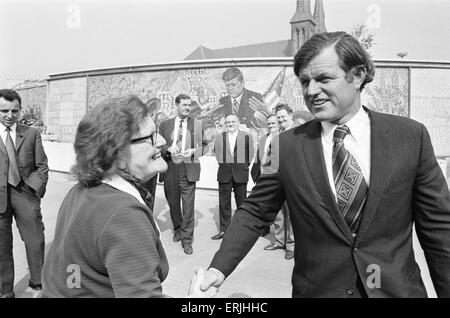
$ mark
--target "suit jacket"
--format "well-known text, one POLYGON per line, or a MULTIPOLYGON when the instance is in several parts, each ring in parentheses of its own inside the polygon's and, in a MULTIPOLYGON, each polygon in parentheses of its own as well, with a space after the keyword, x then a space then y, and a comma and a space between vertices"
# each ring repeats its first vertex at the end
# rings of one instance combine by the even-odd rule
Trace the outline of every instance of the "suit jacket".
POLYGON ((46 256, 42 274, 43 297, 149 297, 163 297, 161 282, 167 277, 169 266, 151 211, 131 195, 102 182, 99 186, 88 188, 78 184, 73 187, 64 199, 58 214, 54 239, 46 256), (69 277, 75 277, 76 267, 69 265, 77 265, 81 278, 81 288, 69 288, 67 282, 69 277))
POLYGON ((269 134, 264 134, 261 138, 259 142, 257 151, 257 155, 252 166, 250 173, 252 177, 253 182, 257 182, 256 181, 260 175, 261 169, 261 160, 264 156, 264 152, 265 144, 269 134))
MULTIPOLYGON (((249 105, 249 98, 254 97, 261 101, 264 100, 262 95, 256 92, 244 88, 237 115, 240 119, 240 123, 247 125, 248 128, 255 127, 266 127, 265 118, 261 119, 257 119, 254 114, 255 112, 249 105)), ((218 113, 224 116, 228 114, 232 113, 232 97, 228 95, 220 98, 219 103, 223 105, 223 107, 217 110, 216 114, 212 116, 217 116, 218 113)))
MULTIPOLYGON (((48 170, 47 157, 44 150, 40 134, 38 130, 34 128, 19 124, 17 124, 16 136, 16 140, 15 144, 19 171, 22 178, 26 185, 30 187, 40 199, 44 196, 48 179, 48 170)), ((0 173, 0 213, 2 213, 6 210, 7 202, 7 179, 9 160, 5 145, 0 137, 0 170, 6 173, 0 173)))
MULTIPOLYGON (((185 164, 187 178, 189 182, 195 182, 199 180, 201 168, 200 167, 199 157, 206 151, 207 143, 206 139, 204 137, 202 123, 203 122, 195 120, 192 118, 188 117, 187 124, 187 132, 185 149, 195 148, 195 153, 189 158, 185 158, 182 160, 185 164)), ((172 145, 174 138, 174 131, 175 117, 173 118, 162 122, 159 128, 159 134, 164 137, 167 143, 161 147, 161 151, 163 158, 168 162, 168 169, 165 173, 163 180, 176 180, 176 165, 177 163, 172 160, 170 152, 166 150, 172 145)))
POLYGON ((321 142, 321 124, 315 120, 287 131, 279 135, 279 142, 272 141, 272 167, 261 174, 251 194, 237 211, 211 266, 218 269, 227 277, 256 241, 264 226, 272 223, 283 201, 287 199, 295 240, 295 264, 292 279, 294 297, 348 297, 358 288, 355 282, 359 279, 369 297, 427 297, 412 247, 412 229, 414 224, 420 242, 425 254, 433 283, 438 296, 450 298, 450 194, 442 172, 435 157, 428 132, 423 125, 410 119, 369 111, 371 122, 371 176, 368 196, 356 237, 353 236, 340 213, 328 180, 321 142), (374 273, 379 275, 379 287, 365 283, 374 277, 374 273))
POLYGON ((217 182, 229 182, 233 180, 237 183, 248 183, 249 165, 253 157, 254 151, 253 143, 251 135, 242 131, 238 131, 235 146, 233 150, 231 150, 226 131, 216 137, 214 152, 219 165, 217 176, 217 182))

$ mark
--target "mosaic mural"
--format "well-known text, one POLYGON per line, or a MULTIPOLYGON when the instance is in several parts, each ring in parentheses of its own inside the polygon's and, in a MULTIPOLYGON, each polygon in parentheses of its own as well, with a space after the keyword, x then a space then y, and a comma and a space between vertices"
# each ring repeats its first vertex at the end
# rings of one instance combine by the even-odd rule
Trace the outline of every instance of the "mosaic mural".
MULTIPOLYGON (((175 70, 149 71, 104 75, 97 75, 80 78, 56 80, 50 81, 46 124, 59 135, 59 141, 71 142, 78 122, 87 110, 105 99, 128 94, 136 94, 145 102, 151 98, 158 97, 161 101, 161 107, 157 110, 162 114, 161 119, 168 119, 176 115, 174 100, 179 93, 185 93, 191 96, 194 102, 192 116, 210 123, 217 128, 219 124, 217 114, 223 114, 219 100, 228 94, 221 76, 228 67, 200 67, 175 70)), ((376 111, 409 117, 424 123, 429 130, 437 157, 450 157, 450 69, 411 68, 411 80, 409 78, 409 67, 384 67, 377 67, 375 79, 363 89, 362 100, 363 104, 376 111), (411 94, 409 90, 409 79, 412 85, 411 94)), ((264 101, 263 113, 270 113, 279 102, 286 102, 298 113, 310 116, 303 99, 299 82, 293 73, 291 66, 237 66, 243 73, 246 89, 261 94, 264 101)), ((266 130, 263 125, 254 127, 259 135, 266 130)), ((26 99, 34 99, 28 95, 26 99)))

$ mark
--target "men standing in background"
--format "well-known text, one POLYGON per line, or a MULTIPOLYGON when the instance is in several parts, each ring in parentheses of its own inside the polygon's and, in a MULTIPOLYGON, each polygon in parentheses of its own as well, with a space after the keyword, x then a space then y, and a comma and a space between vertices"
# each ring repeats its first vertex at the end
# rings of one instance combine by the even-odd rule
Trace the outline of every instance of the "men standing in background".
POLYGON ((0 176, 0 298, 15 297, 14 290, 14 270, 13 249, 12 217, 14 217, 22 239, 25 244, 28 266, 30 274, 29 286, 33 294, 37 294, 42 288, 41 275, 44 258, 45 241, 44 228, 40 206, 41 200, 45 193, 48 179, 48 172, 47 157, 44 151, 40 134, 37 129, 23 125, 17 123, 21 109, 21 98, 14 90, 6 89, 0 89, 0 168, 2 172, 0 176))
POLYGON ((271 143, 273 136, 279 133, 279 128, 276 115, 275 114, 271 114, 267 116, 266 121, 268 129, 268 132, 262 136, 259 142, 257 150, 257 155, 255 159, 250 172, 254 183, 261 174, 261 169, 264 165, 269 164, 267 160, 270 160, 271 150, 271 143))
POLYGON ((168 166, 164 179, 164 192, 170 208, 170 213, 174 229, 173 242, 181 241, 183 249, 186 254, 192 254, 193 250, 192 246, 194 231, 194 216, 196 183, 200 177, 200 164, 198 159, 203 153, 204 148, 207 144, 203 137, 203 133, 202 122, 189 117, 192 103, 192 99, 188 95, 180 94, 175 99, 175 103, 177 111, 177 116, 161 123, 159 132, 168 143, 161 148, 162 155, 167 162, 168 166))
POLYGON ((232 213, 231 208, 231 192, 234 191, 236 205, 238 208, 246 197, 249 171, 249 165, 253 157, 254 151, 252 136, 247 133, 239 130, 239 119, 235 114, 230 114, 225 117, 226 131, 216 137, 214 152, 219 165, 217 176, 217 180, 219 183, 219 205, 220 227, 220 232, 212 237, 214 241, 222 238, 231 220, 232 213))
MULTIPOLYGON (((277 215, 274 222, 275 234, 275 241, 265 247, 264 250, 273 251, 271 250, 284 249, 285 251, 285 259, 289 260, 294 257, 294 239, 291 222, 289 216, 290 214, 288 205, 284 202, 279 213, 277 215)), ((293 118, 293 110, 286 104, 278 104, 275 109, 276 116, 281 134, 285 131, 294 127, 293 118)))

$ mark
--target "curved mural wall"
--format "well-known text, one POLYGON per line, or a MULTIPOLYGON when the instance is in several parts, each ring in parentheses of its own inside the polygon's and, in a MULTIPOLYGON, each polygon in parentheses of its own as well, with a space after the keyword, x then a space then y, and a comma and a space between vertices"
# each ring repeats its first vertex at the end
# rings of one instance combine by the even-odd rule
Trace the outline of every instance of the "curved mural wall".
MULTIPOLYGON (((48 82, 47 100, 45 113, 47 132, 57 135, 56 140, 65 143, 73 142, 76 126, 84 114, 93 106, 107 98, 128 94, 136 94, 145 102, 151 98, 158 97, 162 102, 162 107, 156 111, 161 113, 160 120, 175 116, 174 98, 179 94, 184 93, 190 95, 195 103, 192 112, 192 116, 203 120, 216 128, 221 129, 221 118, 227 111, 222 102, 228 93, 221 76, 229 67, 236 67, 242 72, 247 90, 260 94, 265 103, 264 109, 259 109, 259 114, 255 114, 255 120, 250 120, 244 124, 260 133, 265 131, 263 115, 271 112, 277 103, 282 102, 288 103, 300 117, 307 119, 311 116, 305 107, 299 83, 293 72, 291 59, 279 59, 257 59, 217 60, 141 66, 50 75, 48 82)), ((450 63, 431 62, 375 61, 377 67, 374 81, 366 86, 363 92, 363 103, 370 108, 382 112, 413 118, 423 123, 429 129, 436 155, 441 160, 446 160, 450 155, 450 63)), ((251 106, 241 104, 245 109, 251 106)))

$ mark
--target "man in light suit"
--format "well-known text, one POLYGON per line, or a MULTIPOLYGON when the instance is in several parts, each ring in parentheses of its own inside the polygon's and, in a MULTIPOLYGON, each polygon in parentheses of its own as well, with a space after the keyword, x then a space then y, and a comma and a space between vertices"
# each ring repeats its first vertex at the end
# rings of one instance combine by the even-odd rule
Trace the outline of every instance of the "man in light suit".
POLYGON ((305 102, 315 119, 303 125, 279 134, 279 142, 272 141, 272 165, 259 178, 251 194, 236 212, 202 284, 203 290, 212 285, 219 286, 238 264, 255 243, 264 227, 273 221, 282 203, 286 200, 290 210, 295 239, 295 264, 292 279, 294 297, 427 297, 412 246, 414 225, 425 255, 436 293, 440 297, 450 297, 450 193, 434 153, 429 134, 423 125, 411 119, 371 111, 361 105, 361 91, 373 78, 375 71, 371 58, 355 38, 343 32, 316 34, 301 47, 294 59, 294 73, 299 77, 305 102))
POLYGON ((48 176, 47 158, 44 151, 39 131, 37 129, 22 125, 17 123, 21 108, 21 98, 14 90, 6 89, 0 89, 0 169, 3 173, 0 173, 0 297, 14 297, 14 273, 12 219, 14 217, 22 239, 25 244, 27 258, 30 275, 29 285, 31 294, 35 294, 42 289, 41 280, 41 273, 44 260, 44 251, 45 245, 44 228, 40 206, 41 199, 45 193, 48 176))
POLYGON ((189 117, 192 101, 188 95, 180 94, 175 99, 175 104, 177 108, 177 116, 161 123, 159 132, 167 142, 161 149, 162 154, 168 165, 168 168, 164 176, 164 192, 170 208, 170 213, 174 229, 174 233, 173 242, 181 241, 182 246, 186 254, 193 254, 192 246, 194 230, 194 216, 196 183, 200 177, 200 163, 198 159, 202 154, 207 144, 206 140, 203 135, 203 130, 201 121, 197 121, 189 117), (182 210, 180 199, 182 202, 182 210))
POLYGON ((247 133, 239 130, 239 119, 235 114, 230 114, 225 117, 225 122, 228 130, 216 137, 214 150, 215 156, 219 165, 217 175, 217 180, 219 184, 219 205, 220 227, 220 232, 212 237, 213 240, 222 239, 227 228, 231 220, 232 211, 231 210, 231 192, 234 191, 236 206, 239 207, 247 195, 247 186, 249 174, 249 166, 254 154, 254 150, 252 137, 247 133))

